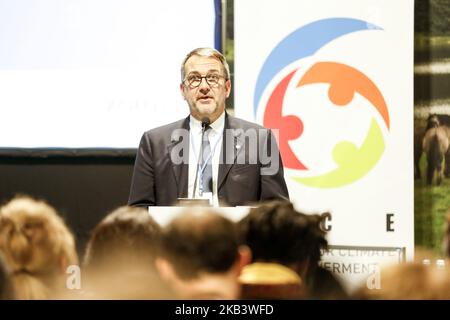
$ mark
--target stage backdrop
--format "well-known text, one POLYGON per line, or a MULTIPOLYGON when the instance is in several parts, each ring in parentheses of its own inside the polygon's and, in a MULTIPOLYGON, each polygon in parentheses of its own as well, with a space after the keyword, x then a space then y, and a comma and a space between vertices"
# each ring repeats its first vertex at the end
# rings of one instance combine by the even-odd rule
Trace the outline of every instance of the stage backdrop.
POLYGON ((177 0, 159 1, 137 0, 41 0, 0 0, 0 119, 0 148, 137 148, 142 133, 148 129, 180 119, 188 114, 188 109, 179 92, 180 66, 185 54, 196 47, 205 46, 215 47, 216 10, 220 13, 219 0, 177 0))
POLYGON ((413 211, 413 53, 413 1, 347 0, 343 1, 327 0, 306 1, 274 0, 235 1, 235 112, 237 116, 279 130, 279 143, 291 198, 298 209, 307 213, 331 212, 331 220, 327 223, 329 243, 339 247, 324 257, 324 266, 356 285, 355 279, 361 281, 374 274, 385 256, 396 252, 400 255, 388 261, 401 261, 401 252, 406 252, 406 258, 412 258, 414 244, 413 211))

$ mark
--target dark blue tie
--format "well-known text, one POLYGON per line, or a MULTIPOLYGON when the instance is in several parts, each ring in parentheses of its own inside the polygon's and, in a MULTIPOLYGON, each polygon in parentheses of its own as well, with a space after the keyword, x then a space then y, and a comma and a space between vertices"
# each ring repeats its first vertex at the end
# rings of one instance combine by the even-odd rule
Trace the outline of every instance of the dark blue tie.
POLYGON ((208 136, 210 132, 211 127, 207 126, 204 133, 203 138, 202 149, 200 163, 200 168, 204 170, 201 171, 201 182, 200 180, 201 188, 200 193, 207 192, 212 192, 212 161, 211 148, 208 136))

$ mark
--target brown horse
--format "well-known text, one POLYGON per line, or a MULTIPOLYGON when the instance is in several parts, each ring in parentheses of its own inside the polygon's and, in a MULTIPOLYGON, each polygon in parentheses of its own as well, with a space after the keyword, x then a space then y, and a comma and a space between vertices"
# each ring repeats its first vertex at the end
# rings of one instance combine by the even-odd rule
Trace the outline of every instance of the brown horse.
POLYGON ((428 164, 427 169, 427 183, 431 185, 435 171, 437 171, 437 184, 440 185, 444 175, 444 172, 447 178, 450 174, 450 127, 445 124, 442 124, 438 115, 433 114, 429 116, 427 123, 427 129, 424 136, 422 146, 424 151, 427 155, 427 160, 428 164))
MULTIPOLYGON (((427 130, 436 126, 436 124, 446 126, 450 129, 450 115, 442 114, 430 114, 427 120, 425 127, 419 126, 414 126, 414 179, 421 179, 420 161, 423 151, 423 141, 425 134, 427 130), (438 123, 436 123, 436 118, 437 116, 438 123)), ((447 170, 446 175, 449 176, 449 170, 447 170)), ((450 160, 449 165, 450 167, 450 160)))

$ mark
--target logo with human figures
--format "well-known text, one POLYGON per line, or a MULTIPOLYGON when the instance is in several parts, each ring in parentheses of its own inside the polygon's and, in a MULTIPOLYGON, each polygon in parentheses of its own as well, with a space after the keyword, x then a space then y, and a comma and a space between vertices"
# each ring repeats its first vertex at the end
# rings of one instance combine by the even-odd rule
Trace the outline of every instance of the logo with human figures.
POLYGON ((335 188, 350 184, 362 178, 374 168, 381 158, 385 149, 385 137, 390 129, 389 111, 382 93, 368 75, 349 65, 333 61, 315 61, 311 58, 322 48, 348 34, 361 31, 381 31, 380 27, 361 20, 346 18, 331 18, 313 22, 299 28, 284 38, 271 52, 265 61, 258 76, 254 93, 254 118, 261 113, 264 126, 279 130, 278 142, 285 168, 295 170, 293 180, 307 186, 321 188, 335 188), (327 126, 322 128, 319 120, 307 116, 308 110, 320 114, 319 108, 325 108, 322 112, 340 112, 339 116, 346 117, 345 125, 338 122, 329 122, 327 126), (323 98, 322 88, 327 88, 327 103, 295 103, 295 99, 287 99, 287 95, 303 89, 311 97, 323 98), (332 126, 342 126, 335 132, 350 132, 348 137, 343 138, 336 134, 331 137, 328 149, 325 142, 321 144, 322 133, 332 132, 332 126), (349 109, 366 117, 365 125, 361 127, 361 122, 351 122, 352 114, 344 115, 349 109), (317 158, 307 158, 310 150, 301 148, 302 139, 308 141, 309 145, 314 145, 314 153, 320 153, 317 158), (313 132, 315 128, 320 128, 320 136, 313 137, 307 134, 313 132), (318 169, 322 160, 330 159, 327 164, 318 169), (320 90, 313 88, 320 85, 320 90))

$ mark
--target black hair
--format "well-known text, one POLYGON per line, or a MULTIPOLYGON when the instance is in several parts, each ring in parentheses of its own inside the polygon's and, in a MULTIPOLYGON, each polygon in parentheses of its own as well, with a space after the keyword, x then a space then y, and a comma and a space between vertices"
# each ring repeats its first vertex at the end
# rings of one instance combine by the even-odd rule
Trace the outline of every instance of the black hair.
POLYGON ((291 203, 287 201, 274 201, 262 205, 256 208, 251 209, 250 213, 239 222, 242 242, 251 248, 253 261, 271 261, 287 265, 293 263, 309 261, 312 265, 320 260, 321 250, 326 248, 327 244, 325 237, 325 232, 319 227, 323 217, 319 215, 307 215, 296 211, 291 203))

